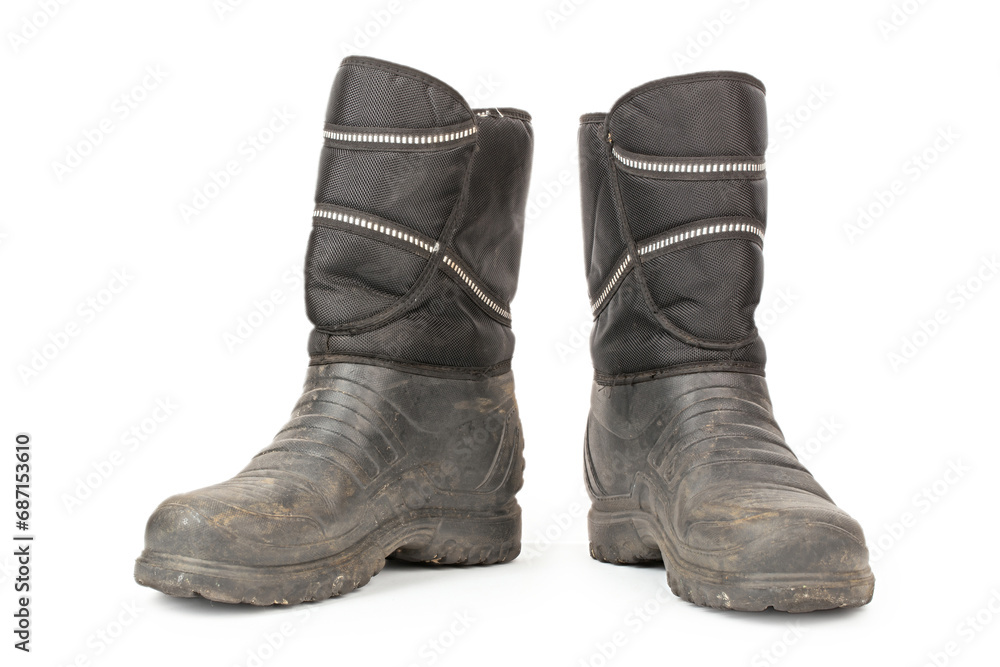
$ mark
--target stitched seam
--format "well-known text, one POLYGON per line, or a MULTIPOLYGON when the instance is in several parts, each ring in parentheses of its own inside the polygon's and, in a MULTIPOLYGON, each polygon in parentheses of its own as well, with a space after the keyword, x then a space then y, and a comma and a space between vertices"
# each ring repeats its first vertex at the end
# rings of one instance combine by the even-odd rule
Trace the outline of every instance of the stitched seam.
POLYGON ((446 94, 471 114, 471 108, 463 97, 448 84, 424 72, 392 63, 362 56, 349 56, 342 62, 341 67, 348 66, 357 66, 376 71, 387 71, 395 74, 421 83, 439 92, 446 94))
MULTIPOLYGON (((749 345, 757 336, 756 326, 752 335, 744 339, 728 343, 709 341, 694 336, 680 327, 661 311, 653 298, 641 262, 635 265, 634 270, 637 276, 638 285, 646 307, 660 325, 667 333, 683 343, 702 349, 731 351, 749 345)), ((624 234, 630 254, 637 251, 637 245, 626 213, 621 191, 619 177, 619 169, 612 154, 615 149, 609 133, 606 159, 610 162, 612 187, 616 208, 620 217, 622 230, 624 234)), ((595 318, 599 316, 600 311, 594 313, 595 318)))
MULTIPOLYGON (((640 263, 635 265, 635 271, 637 275, 637 282, 645 304, 647 308, 663 329, 682 342, 702 348, 695 338, 678 327, 664 315, 660 311, 651 294, 640 263)), ((637 245, 625 209, 619 182, 619 172, 612 153, 615 146, 609 145, 605 150, 605 155, 611 167, 611 185, 616 208, 620 219, 620 228, 626 241, 629 254, 636 253, 637 245)), ((599 316, 600 311, 594 313, 595 318, 599 316)), ((611 138, 609 133, 608 140, 610 145, 611 138)))
MULTIPOLYGON (((345 326, 335 327, 317 327, 317 331, 326 335, 325 347, 328 354, 336 354, 330 347, 332 337, 346 334, 351 335, 378 329, 402 318, 413 309, 425 292, 432 284, 432 278, 437 268, 436 262, 429 261, 409 291, 392 306, 376 315, 345 326)), ((473 163, 473 157, 478 148, 478 137, 474 144, 473 155, 468 158, 462 180, 461 192, 444 224, 440 237, 436 241, 437 246, 442 243, 441 239, 446 238, 458 224, 458 220, 464 215, 473 163)))
POLYGON ((510 359, 506 359, 491 366, 480 367, 447 366, 403 361, 396 359, 367 354, 351 354, 329 353, 311 356, 309 365, 328 365, 338 363, 352 363, 363 364, 367 362, 378 362, 391 365, 391 367, 400 366, 417 371, 435 372, 468 376, 471 382, 480 379, 476 376, 494 377, 490 374, 502 375, 510 371, 510 359))
POLYGON ((730 81, 750 85, 766 95, 766 91, 761 82, 754 77, 738 73, 720 72, 705 72, 669 77, 649 82, 631 90, 616 101, 608 115, 609 119, 622 106, 639 95, 654 90, 663 89, 680 85, 686 85, 711 81, 730 81))
POLYGON ((595 369, 594 381, 603 386, 614 386, 654 380, 672 376, 682 375, 697 372, 717 371, 722 372, 744 372, 764 376, 764 366, 758 363, 727 360, 716 360, 718 361, 702 362, 663 367, 637 372, 611 374, 602 372, 595 369))

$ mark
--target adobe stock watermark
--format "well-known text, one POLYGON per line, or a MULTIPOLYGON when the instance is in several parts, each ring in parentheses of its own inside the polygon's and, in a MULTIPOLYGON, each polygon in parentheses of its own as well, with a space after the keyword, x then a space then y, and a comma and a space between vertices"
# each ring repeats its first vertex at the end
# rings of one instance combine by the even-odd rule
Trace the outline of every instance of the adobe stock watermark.
POLYGON ((968 614, 955 626, 952 636, 936 649, 926 652, 926 660, 922 663, 922 667, 946 667, 961 654, 964 648, 970 645, 991 626, 1000 614, 1000 590, 996 586, 989 591, 989 598, 979 608, 968 614))
POLYGON ((115 473, 160 430, 163 424, 170 420, 180 407, 171 397, 155 398, 152 408, 147 415, 122 432, 119 438, 119 446, 113 449, 104 457, 91 463, 89 470, 75 479, 71 490, 61 494, 61 500, 66 511, 71 514, 82 507, 86 501, 92 497, 97 490, 104 486, 115 473))
POLYGON ((106 654, 137 621, 144 610, 134 600, 122 602, 106 621, 102 623, 86 636, 83 647, 69 660, 58 663, 59 667, 88 667, 94 664, 94 660, 106 654))
POLYGON ((369 12, 368 16, 362 23, 355 25, 350 37, 341 41, 339 47, 342 56, 358 55, 373 45, 408 7, 410 5, 414 4, 414 0, 389 0, 384 5, 369 12))
POLYGON ((149 98, 152 92, 160 88, 169 75, 159 64, 146 66, 137 82, 115 97, 110 104, 108 113, 97 122, 83 129, 79 138, 66 145, 61 158, 52 161, 51 166, 57 182, 63 182, 65 178, 81 167, 124 121, 131 117, 149 98))
POLYGON ((525 218, 525 230, 533 228, 543 218, 545 213, 557 203, 566 193, 575 191, 573 185, 579 178, 578 155, 574 150, 556 171, 532 183, 526 205, 525 218))
POLYGON ((62 325, 47 334, 43 343, 29 351, 27 359, 16 367, 16 371, 25 387, 36 379, 59 358, 82 333, 109 308, 132 283, 134 278, 129 269, 124 268, 112 270, 110 279, 101 288, 78 303, 74 311, 74 315, 62 325))
POLYGON ((773 329, 779 321, 785 317, 795 306, 800 299, 791 288, 786 286, 776 290, 773 295, 763 299, 755 311, 754 320, 759 333, 763 334, 773 329))
POLYGON ((661 581, 657 584, 655 593, 641 603, 635 606, 625 614, 621 622, 622 628, 614 631, 601 640, 594 642, 593 647, 588 655, 578 660, 578 667, 607 667, 624 647, 650 623, 668 605, 673 603, 677 600, 668 587, 666 578, 661 576, 661 581))
POLYGON ((796 443, 792 449, 799 461, 805 465, 816 458, 823 449, 834 440, 844 429, 844 425, 836 416, 829 416, 821 419, 820 424, 811 436, 807 438, 800 444, 796 443))
POLYGON ((903 162, 899 169, 899 175, 891 180, 887 185, 874 191, 868 202, 858 207, 855 220, 844 224, 843 229, 849 243, 853 245, 878 222, 883 219, 899 200, 909 192, 912 185, 917 184, 941 158, 946 153, 953 148, 955 144, 961 137, 951 126, 938 127, 934 138, 926 146, 914 153, 903 162))
POLYGON ((502 84, 491 74, 485 74, 479 76, 473 84, 463 90, 463 97, 471 108, 477 108, 485 107, 487 102, 496 92, 502 84))
POLYGON ((586 4, 588 0, 559 0, 549 6, 544 10, 543 15, 550 30, 554 31, 559 28, 575 15, 578 10, 586 4))
POLYGON ((245 657, 233 663, 233 667, 261 667, 274 658, 301 626, 311 619, 312 613, 307 607, 303 606, 292 614, 292 619, 283 621, 270 631, 263 633, 258 641, 246 649, 245 657))
POLYGON ((772 125, 769 144, 767 148, 768 159, 772 158, 805 126, 834 98, 834 93, 827 84, 817 84, 810 87, 806 96, 799 104, 777 116, 772 125))
POLYGON ((953 321, 956 315, 965 309, 1000 272, 1000 264, 995 253, 988 257, 983 257, 974 271, 963 280, 954 285, 945 295, 944 303, 933 310, 929 316, 919 319, 914 327, 908 333, 903 335, 898 346, 887 353, 887 360, 892 371, 898 372, 913 361, 941 332, 947 325, 953 321))
POLYGON ((541 530, 536 529, 529 535, 524 536, 520 558, 525 561, 530 561, 536 559, 565 537, 568 531, 581 520, 586 519, 590 506, 590 501, 585 489, 581 486, 581 498, 570 502, 564 510, 551 514, 549 523, 541 530))
POLYGON ((738 21, 739 17, 751 8, 752 0, 732 0, 719 10, 701 22, 700 26, 688 36, 683 47, 672 52, 672 59, 678 72, 683 72, 695 65, 696 61, 715 45, 722 36, 738 21))
POLYGON ((879 18, 876 22, 876 26, 884 41, 888 41, 914 18, 929 0, 903 0, 899 2, 894 2, 887 13, 879 18))
POLYGON ((4 585, 15 580, 15 579, 18 574, 19 564, 9 553, 4 555, 0 561, 0 585, 4 585))
POLYGON ((569 328, 566 337, 560 340, 555 343, 555 352, 560 362, 565 363, 576 357, 578 353, 585 350, 589 350, 590 335, 593 329, 593 317, 588 315, 577 324, 569 328))
POLYGON ((466 634, 477 620, 466 610, 459 612, 455 612, 446 627, 422 643, 417 650, 417 660, 409 663, 409 667, 428 667, 435 664, 452 648, 457 644, 460 638, 466 634))
POLYGON ((248 312, 239 316, 235 325, 223 333, 223 341, 230 353, 234 353, 245 343, 267 322, 272 318, 281 306, 288 301, 290 295, 298 295, 304 280, 304 274, 302 268, 298 266, 291 266, 282 273, 280 285, 271 289, 263 296, 254 300, 248 312))
POLYGON ((16 54, 38 36, 60 14, 63 7, 69 4, 70 0, 36 0, 36 9, 21 17, 15 30, 10 30, 7 35, 12 51, 16 54))
POLYGON ((944 500, 954 487, 964 479, 972 468, 958 459, 948 460, 944 471, 930 483, 918 490, 911 498, 911 505, 892 520, 883 524, 883 530, 877 537, 868 540, 870 559, 873 564, 880 560, 900 543, 919 523, 925 517, 944 500))
POLYGON ((246 0, 213 0, 212 5, 212 9, 216 16, 220 21, 224 21, 233 13, 246 4, 246 0))
POLYGON ((270 147, 273 143, 291 124, 295 117, 285 106, 273 108, 271 115, 260 128, 248 135, 238 143, 235 155, 224 161, 219 168, 210 170, 201 185, 196 186, 193 190, 191 199, 180 203, 177 207, 183 223, 190 223, 207 209, 259 155, 270 147))
POLYGON ((751 658, 750 663, 751 667, 773 667, 781 662, 801 640, 806 632, 800 621, 794 621, 786 624, 786 628, 779 637, 766 646, 755 653, 751 658))

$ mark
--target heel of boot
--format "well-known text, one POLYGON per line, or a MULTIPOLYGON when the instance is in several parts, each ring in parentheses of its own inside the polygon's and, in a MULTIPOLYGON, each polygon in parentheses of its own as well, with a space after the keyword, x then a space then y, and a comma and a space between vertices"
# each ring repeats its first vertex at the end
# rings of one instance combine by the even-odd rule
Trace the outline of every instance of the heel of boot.
POLYGON ((389 557, 405 561, 444 564, 492 564, 512 561, 521 551, 521 511, 515 502, 514 508, 504 514, 493 517, 444 517, 430 522, 426 538, 399 547, 389 557))
POLYGON ((643 528, 647 521, 639 511, 607 512, 591 508, 588 517, 588 526, 590 541, 590 551, 592 558, 599 561, 617 564, 633 564, 653 562, 662 562, 661 552, 650 531, 643 528))

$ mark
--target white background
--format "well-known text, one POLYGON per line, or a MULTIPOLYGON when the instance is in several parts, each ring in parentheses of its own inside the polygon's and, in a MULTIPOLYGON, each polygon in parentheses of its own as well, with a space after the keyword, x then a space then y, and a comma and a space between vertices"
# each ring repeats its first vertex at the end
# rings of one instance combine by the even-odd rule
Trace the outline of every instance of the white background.
POLYGON ((607 2, 327 2, 246 0, 221 15, 212 0, 152 4, 106 0, 70 2, 46 19, 34 0, 6 0, 3 11, 0 233, 0 310, 3 314, 0 438, 4 441, 0 535, 12 533, 13 434, 25 430, 33 435, 33 654, 12 650, 12 548, 1 551, 3 664, 315 664, 656 664, 761 665, 925 664, 934 653, 939 664, 982 665, 999 650, 1000 577, 996 570, 997 332, 1000 283, 989 263, 1000 249, 996 201, 997 3, 908 1, 892 26, 893 1, 607 2), (307 324, 297 274, 305 251, 327 93, 344 48, 425 70, 453 85, 476 106, 520 106, 534 115, 536 150, 519 292, 513 304, 518 392, 526 439, 525 555, 509 565, 466 569, 392 565, 359 592, 318 604, 264 610, 172 599, 132 582, 145 521, 160 499, 234 475, 284 422, 305 378, 307 324), (768 377, 779 421, 792 445, 836 500, 861 521, 875 551, 876 593, 867 609, 798 616, 717 612, 696 607, 666 593, 662 567, 626 568, 597 563, 587 556, 581 446, 592 372, 585 340, 590 321, 582 258, 575 144, 578 115, 608 109, 620 94, 650 79, 703 69, 739 69, 767 84, 771 136, 765 289, 759 316, 769 352, 768 377), (241 171, 189 222, 179 213, 230 159, 241 171), (231 351, 224 338, 277 290, 281 303, 231 351), (240 144, 265 128, 277 108, 295 118, 250 160, 240 144), (162 424, 148 421, 159 399, 178 406, 162 424), (133 450, 121 439, 132 427, 151 431, 133 450), (57 166, 82 145, 87 155, 66 174, 57 166), (106 479, 92 475, 117 450, 122 454, 106 479), (129 283, 116 295, 102 291, 123 270, 129 283), (37 375, 22 376, 36 352, 48 355, 37 375), (850 238, 861 208, 873 212, 866 229, 850 238), (51 346, 72 323, 79 329, 60 350, 51 346), (91 150, 85 145, 102 123, 111 128, 91 150), (98 314, 85 304, 112 296, 98 314), (905 338, 917 346, 900 365, 905 338), (160 83, 146 76, 147 67, 166 73, 160 83))

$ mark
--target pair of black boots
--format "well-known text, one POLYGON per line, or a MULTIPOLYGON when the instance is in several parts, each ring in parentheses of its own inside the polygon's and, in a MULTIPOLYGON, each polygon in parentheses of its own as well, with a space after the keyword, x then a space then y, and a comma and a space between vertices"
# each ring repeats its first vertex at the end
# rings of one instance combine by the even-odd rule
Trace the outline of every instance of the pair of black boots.
MULTIPOLYGON (((506 562, 520 551, 521 515, 515 496, 522 484, 523 440, 510 365, 514 344, 509 306, 517 285, 533 140, 530 116, 514 108, 472 109, 453 88, 417 70, 373 59, 350 57, 338 69, 327 110, 312 232, 306 262, 306 303, 313 330, 305 389, 288 423, 236 478, 164 501, 149 520, 136 581, 173 595, 258 605, 287 604, 332 597, 366 584, 389 558, 446 564, 506 562)), ((765 351, 752 318, 761 292, 766 203, 764 156, 767 141, 764 85, 745 73, 709 72, 654 81, 628 92, 606 113, 582 116, 579 137, 585 259, 594 320, 591 347, 595 372, 584 453, 592 557, 614 563, 664 561, 672 591, 697 604, 729 609, 802 611, 863 605, 871 599, 874 584, 862 530, 825 492, 790 451, 772 415, 764 374, 765 351)), ((542 285, 536 297, 555 298, 542 285)))

